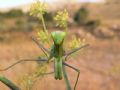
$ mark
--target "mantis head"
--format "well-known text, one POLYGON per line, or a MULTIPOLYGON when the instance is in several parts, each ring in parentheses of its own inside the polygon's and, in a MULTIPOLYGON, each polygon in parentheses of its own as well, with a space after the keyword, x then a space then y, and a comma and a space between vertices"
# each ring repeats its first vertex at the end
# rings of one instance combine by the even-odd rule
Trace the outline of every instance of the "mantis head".
POLYGON ((66 33, 62 31, 53 31, 55 32, 51 32, 51 35, 54 42, 54 44, 59 45, 61 45, 63 42, 66 35, 66 33))

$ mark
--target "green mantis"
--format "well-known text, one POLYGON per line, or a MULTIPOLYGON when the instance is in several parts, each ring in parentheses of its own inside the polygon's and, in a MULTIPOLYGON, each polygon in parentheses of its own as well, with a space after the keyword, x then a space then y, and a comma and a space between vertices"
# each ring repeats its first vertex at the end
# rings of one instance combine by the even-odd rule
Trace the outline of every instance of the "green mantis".
POLYGON ((55 68, 54 67, 55 70, 55 79, 57 79, 61 80, 62 78, 62 72, 63 74, 62 65, 62 57, 64 54, 63 43, 65 35, 66 35, 65 32, 55 31, 57 32, 53 32, 51 33, 54 43, 54 44, 51 49, 51 51, 50 58, 54 57, 55 59, 54 63, 56 64, 54 64, 55 68))
POLYGON ((65 62, 66 61, 68 56, 69 56, 75 52, 76 52, 83 48, 88 46, 90 44, 86 44, 80 47, 75 49, 68 52, 65 52, 63 45, 64 40, 66 35, 66 33, 61 31, 53 31, 55 32, 51 32, 51 34, 54 44, 52 45, 50 50, 49 50, 43 46, 40 42, 36 41, 38 40, 32 37, 32 40, 40 47, 42 51, 46 54, 46 53, 49 54, 48 58, 44 58, 30 59, 26 59, 20 60, 17 62, 16 62, 8 67, 4 69, 0 70, 0 71, 4 71, 7 70, 12 67, 21 62, 26 61, 39 61, 48 63, 53 62, 54 62, 54 72, 48 74, 50 74, 54 73, 54 76, 57 81, 57 79, 61 80, 64 75, 64 78, 67 86, 67 90, 72 90, 70 83, 68 79, 67 72, 66 74, 65 66, 70 68, 74 70, 78 73, 75 85, 74 86, 74 90, 76 89, 76 86, 79 78, 80 72, 80 70, 70 65, 65 62))

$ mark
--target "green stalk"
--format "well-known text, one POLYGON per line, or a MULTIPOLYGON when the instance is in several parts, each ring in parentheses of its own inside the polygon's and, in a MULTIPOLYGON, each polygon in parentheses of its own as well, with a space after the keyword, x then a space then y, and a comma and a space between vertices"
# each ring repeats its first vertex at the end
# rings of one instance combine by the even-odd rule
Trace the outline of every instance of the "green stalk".
MULTIPOLYGON (((46 36, 49 36, 48 33, 45 22, 43 15, 42 13, 40 17, 40 18, 42 22, 43 28, 44 33, 45 31, 46 36)), ((50 39, 48 38, 49 39, 48 44, 50 43, 50 39)))
MULTIPOLYGON (((41 18, 43 26, 44 32, 48 34, 47 31, 46 25, 45 22, 43 15, 45 14, 41 12, 41 18)), ((45 4, 45 0, 44 1, 42 5, 43 5, 43 8, 45 4)))
POLYGON ((45 32, 47 32, 47 30, 45 22, 43 15, 42 13, 41 18, 41 19, 43 26, 44 33, 45 32))
POLYGON ((64 79, 66 84, 67 90, 72 90, 70 83, 68 79, 68 78, 64 65, 63 67, 63 73, 64 79))
POLYGON ((5 77, 4 76, 0 76, 0 81, 10 88, 12 90, 22 90, 18 87, 12 82, 5 77))

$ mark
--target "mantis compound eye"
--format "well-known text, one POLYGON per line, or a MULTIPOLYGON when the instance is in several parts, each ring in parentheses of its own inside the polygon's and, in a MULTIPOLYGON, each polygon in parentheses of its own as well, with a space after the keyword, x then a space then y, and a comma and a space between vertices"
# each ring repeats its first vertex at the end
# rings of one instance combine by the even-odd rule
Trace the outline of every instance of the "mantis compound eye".
POLYGON ((55 44, 60 45, 63 41, 66 35, 66 33, 62 31, 53 31, 55 32, 51 32, 51 35, 53 40, 55 44))

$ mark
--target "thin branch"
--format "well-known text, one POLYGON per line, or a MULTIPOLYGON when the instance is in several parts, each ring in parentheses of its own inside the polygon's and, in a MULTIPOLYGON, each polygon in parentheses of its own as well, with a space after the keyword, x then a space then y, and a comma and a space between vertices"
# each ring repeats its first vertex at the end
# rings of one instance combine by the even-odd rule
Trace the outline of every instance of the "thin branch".
POLYGON ((46 75, 53 74, 54 72, 55 71, 51 72, 45 73, 43 74, 46 75))
POLYGON ((47 30, 45 22, 43 15, 41 15, 41 20, 43 25, 43 29, 45 33, 47 30))
MULTIPOLYGON (((40 74, 44 76, 45 75, 49 75, 54 74, 54 71, 46 73, 44 73, 40 74)), ((41 75, 36 75, 36 77, 40 76, 41 75)))

